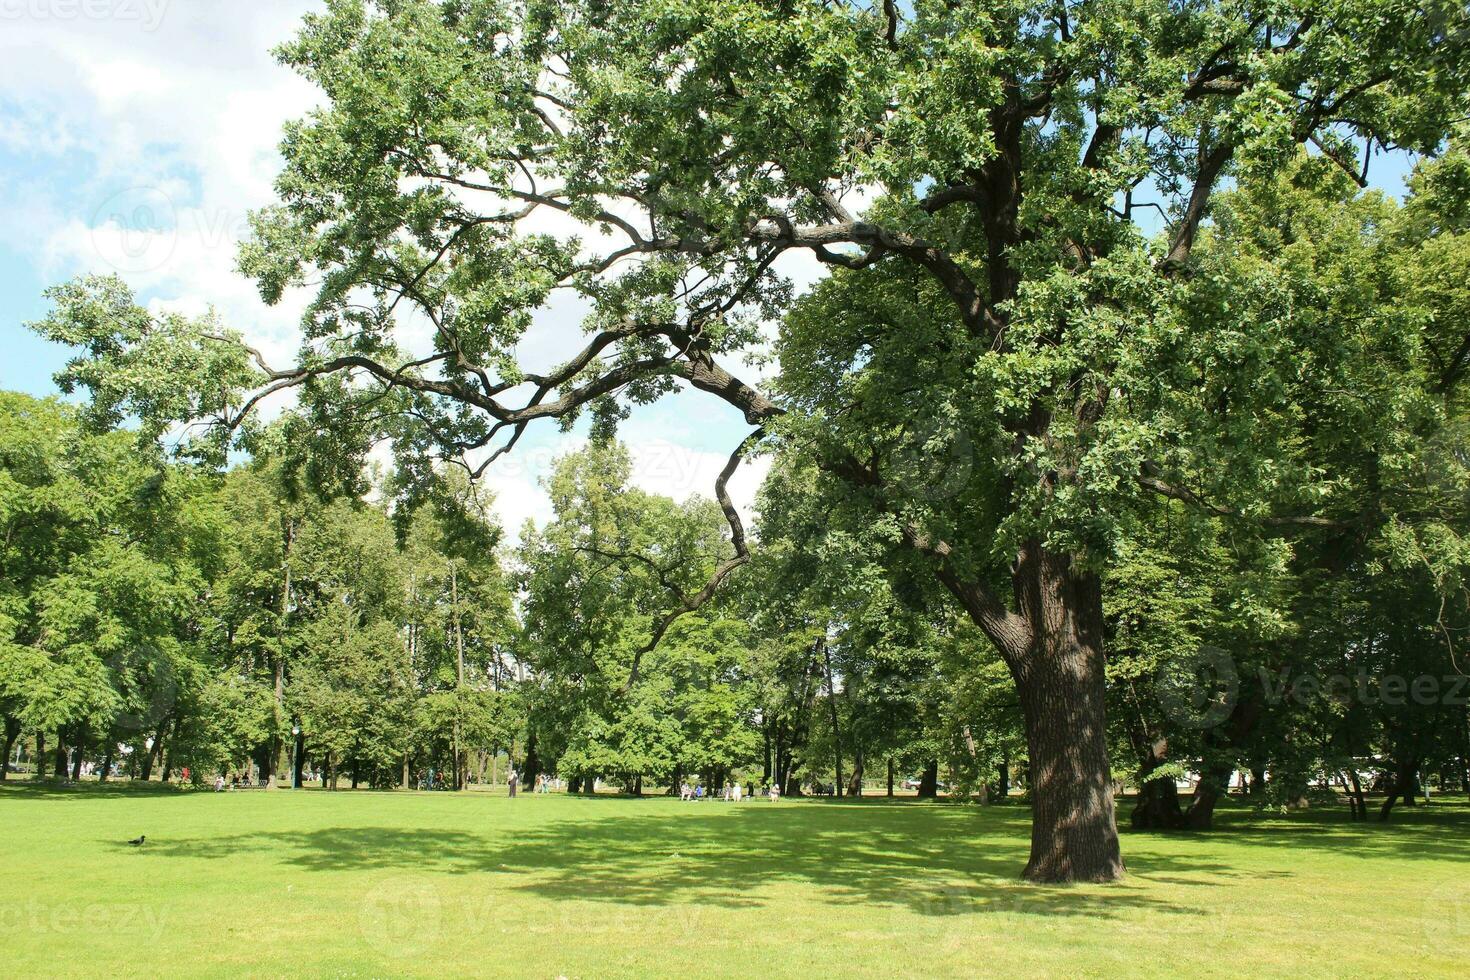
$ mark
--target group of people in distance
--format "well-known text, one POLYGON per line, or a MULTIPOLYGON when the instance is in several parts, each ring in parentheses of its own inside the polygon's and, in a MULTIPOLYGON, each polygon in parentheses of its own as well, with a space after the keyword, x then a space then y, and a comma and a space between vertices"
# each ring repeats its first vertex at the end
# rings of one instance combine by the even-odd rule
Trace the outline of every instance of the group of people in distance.
MULTIPOLYGON (((740 802, 745 799, 755 798, 754 784, 747 782, 743 788, 738 782, 727 781, 723 786, 720 798, 727 802, 740 802)), ((680 785, 680 800, 685 801, 696 801, 714 797, 713 791, 706 793, 705 787, 701 784, 684 781, 680 785)), ((778 800, 780 795, 780 787, 774 784, 763 790, 772 802, 778 800)))

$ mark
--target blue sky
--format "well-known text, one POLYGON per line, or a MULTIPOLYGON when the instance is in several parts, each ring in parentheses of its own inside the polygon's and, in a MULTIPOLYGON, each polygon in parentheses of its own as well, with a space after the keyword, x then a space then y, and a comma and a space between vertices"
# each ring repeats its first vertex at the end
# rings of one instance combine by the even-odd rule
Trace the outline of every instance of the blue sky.
MULTIPOLYGON (((44 288, 86 272, 119 272, 150 308, 198 314, 213 305, 228 324, 242 330, 278 364, 293 360, 299 303, 268 309, 232 266, 248 210, 271 202, 281 124, 312 106, 316 92, 272 59, 270 47, 290 36, 302 13, 317 5, 300 0, 241 3, 224 0, 94 0, 73 4, 30 0, 0 7, 0 387, 42 395, 56 393, 52 375, 64 364, 65 352, 22 327, 45 312, 44 288)), ((635 453, 635 480, 648 489, 680 496, 709 491, 724 458, 748 429, 734 410, 709 397, 690 392, 637 411, 623 433, 635 453)), ((548 507, 537 483, 554 456, 577 444, 549 425, 530 431, 517 452, 489 476, 503 520, 514 528, 527 516, 545 518, 548 507)), ((576 309, 552 309, 534 357, 554 361, 576 340, 576 309)), ((1403 158, 1380 157, 1375 163, 1374 181, 1392 193, 1402 192, 1403 158)), ((737 501, 747 507, 764 468, 759 463, 731 484, 737 501)))
MULTIPOLYGON (((17 3, 0 8, 0 387, 42 395, 57 393, 52 377, 67 359, 65 351, 40 339, 22 325, 45 314, 44 288, 87 272, 118 272, 149 308, 198 314, 213 305, 228 324, 243 331, 277 364, 293 361, 299 302, 268 309, 232 267, 247 212, 270 202, 281 125, 311 108, 316 92, 272 59, 270 48, 291 35, 302 13, 317 5, 299 0, 242 3, 219 0, 91 0, 86 4, 17 3)), ((692 492, 709 493, 726 456, 749 429, 734 410, 707 396, 689 392, 636 412, 623 432, 635 455, 635 482, 681 499, 692 492)), ((537 483, 556 456, 579 443, 549 424, 531 429, 514 455, 501 461, 488 477, 503 521, 515 529, 525 517, 546 518, 549 506, 537 483)), ((533 354, 552 362, 576 339, 576 309, 551 310, 551 327, 533 354)), ((756 465, 731 484, 736 500, 748 508, 764 466, 756 465)))

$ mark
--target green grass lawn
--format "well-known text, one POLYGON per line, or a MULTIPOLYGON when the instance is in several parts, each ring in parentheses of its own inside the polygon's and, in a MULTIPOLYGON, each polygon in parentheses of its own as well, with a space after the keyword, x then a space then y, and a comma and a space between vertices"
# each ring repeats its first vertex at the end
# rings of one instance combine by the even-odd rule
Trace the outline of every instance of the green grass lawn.
POLYGON ((979 807, 872 800, 726 804, 655 799, 299 791, 212 794, 96 786, 61 790, 12 784, 0 790, 0 967, 7 976, 66 975, 441 976, 457 972, 534 977, 901 975, 1464 975, 1470 956, 1470 809, 1456 801, 1395 815, 1392 825, 1350 825, 1340 811, 1265 818, 1245 810, 1227 810, 1216 833, 1194 836, 1124 835, 1129 880, 1114 886, 1039 887, 1016 880, 1026 852, 1028 812, 1021 806, 979 807), (149 837, 142 849, 123 844, 141 832, 149 837))

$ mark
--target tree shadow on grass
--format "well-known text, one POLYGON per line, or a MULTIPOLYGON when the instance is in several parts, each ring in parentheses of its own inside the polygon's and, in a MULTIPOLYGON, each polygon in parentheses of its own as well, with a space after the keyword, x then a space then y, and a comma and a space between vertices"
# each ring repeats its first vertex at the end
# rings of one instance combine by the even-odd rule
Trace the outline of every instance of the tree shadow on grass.
POLYGON ((1125 853, 1130 841, 1165 838, 1192 839, 1205 843, 1217 841, 1267 849, 1338 854, 1345 856, 1402 860, 1449 860, 1470 862, 1470 809, 1458 801, 1396 810, 1388 823, 1377 821, 1376 810, 1368 822, 1352 822, 1345 811, 1329 808, 1295 811, 1285 814, 1265 814, 1241 804, 1217 811, 1214 830, 1206 831, 1124 831, 1125 853))
POLYGON ((75 783, 46 780, 7 780, 0 783, 0 800, 92 800, 99 799, 180 796, 199 791, 187 789, 171 783, 129 781, 124 779, 102 783, 92 782, 75 783))
MULTIPOLYGON (((483 835, 457 830, 376 827, 320 829, 301 833, 261 832, 219 838, 148 841, 148 855, 227 860, 268 860, 306 871, 368 870, 405 873, 497 875, 496 885, 547 899, 655 907, 693 905, 754 909, 766 904, 765 886, 813 886, 833 905, 889 906, 928 916, 992 913, 1110 917, 1146 909, 1164 914, 1200 916, 1208 911, 1149 895, 1147 879, 1101 888, 1028 885, 1018 880, 1029 836, 1028 810, 1001 813, 958 807, 681 804, 626 810, 611 819, 553 819, 529 829, 483 835)), ((1225 878, 1235 874, 1229 868, 1156 855, 1148 861, 1153 870, 1185 869, 1225 878)))

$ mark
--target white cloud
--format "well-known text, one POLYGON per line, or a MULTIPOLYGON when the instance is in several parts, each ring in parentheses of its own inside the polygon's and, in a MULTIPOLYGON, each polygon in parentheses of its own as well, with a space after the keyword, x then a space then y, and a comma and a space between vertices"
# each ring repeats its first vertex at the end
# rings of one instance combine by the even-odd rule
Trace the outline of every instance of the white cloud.
MULTIPOLYGON (((299 293, 275 309, 262 304, 252 283, 235 272, 236 251, 249 211, 272 202, 282 124, 316 105, 321 95, 271 56, 270 48, 292 36, 303 13, 321 5, 298 0, 250 4, 208 0, 0 0, 0 147, 37 163, 0 185, 0 226, 17 251, 32 254, 45 280, 58 281, 83 272, 117 272, 146 298, 149 309, 199 315, 212 306, 226 324, 244 332, 272 363, 290 364, 300 343, 298 320, 307 298, 299 293)), ((635 484, 682 500, 693 492, 710 496, 729 449, 713 450, 727 440, 731 449, 746 429, 728 407, 702 394, 684 394, 673 405, 637 409, 624 431, 633 451, 635 484)), ((550 504, 540 483, 556 457, 583 444, 546 423, 534 441, 497 462, 486 477, 505 527, 514 534, 527 517, 546 521, 550 504)), ((537 317, 518 351, 531 369, 544 369, 569 357, 583 342, 580 326, 588 305, 561 292, 537 317)), ((533 230, 578 233, 590 249, 622 245, 623 237, 572 226, 565 216, 544 211, 533 230)), ((730 487, 746 519, 768 462, 744 464, 730 487)), ((778 267, 803 289, 824 272, 808 253, 792 253, 778 267)), ((427 323, 406 325, 405 338, 415 350, 429 342, 427 323)), ((727 367, 755 384, 764 378, 732 357, 727 367)))

